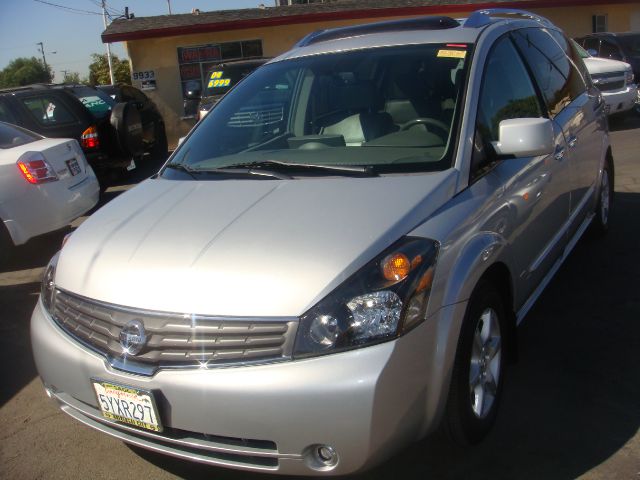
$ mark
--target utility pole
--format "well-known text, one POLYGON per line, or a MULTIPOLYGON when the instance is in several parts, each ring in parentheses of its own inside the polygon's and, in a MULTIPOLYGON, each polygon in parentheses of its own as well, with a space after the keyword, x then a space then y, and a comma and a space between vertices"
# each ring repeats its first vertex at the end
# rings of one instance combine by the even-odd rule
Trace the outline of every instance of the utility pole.
POLYGON ((46 60, 43 42, 39 42, 35 45, 39 45, 43 60, 45 71, 46 71, 49 82, 51 81, 51 78, 46 60))
MULTIPOLYGON (((106 43, 107 57, 109 69, 110 79, 111 85, 115 85, 115 80, 113 70, 111 54, 110 43, 106 43)), ((103 17, 104 27, 106 31, 107 26, 107 22, 106 1, 102 0, 101 4, 103 12, 103 17)))
POLYGON ((170 16, 172 13, 171 9, 171 5, 170 0, 167 0, 168 8, 168 12, 170 16))

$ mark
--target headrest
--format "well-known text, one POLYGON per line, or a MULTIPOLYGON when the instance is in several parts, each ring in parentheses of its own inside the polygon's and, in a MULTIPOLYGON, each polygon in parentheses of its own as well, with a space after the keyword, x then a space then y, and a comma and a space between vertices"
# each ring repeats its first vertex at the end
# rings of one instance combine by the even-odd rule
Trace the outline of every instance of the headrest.
POLYGON ((375 110, 377 107, 377 101, 376 91, 373 84, 365 82, 355 82, 357 83, 352 83, 340 85, 337 87, 336 94, 342 106, 350 111, 364 111, 375 110))

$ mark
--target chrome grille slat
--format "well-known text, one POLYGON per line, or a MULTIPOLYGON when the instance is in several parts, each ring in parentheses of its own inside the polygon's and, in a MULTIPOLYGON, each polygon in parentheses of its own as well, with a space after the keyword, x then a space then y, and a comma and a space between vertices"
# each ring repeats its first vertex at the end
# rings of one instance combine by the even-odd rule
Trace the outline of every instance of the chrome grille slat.
POLYGON ((247 319, 227 319, 215 317, 144 311, 95 301, 57 290, 54 302, 53 317, 57 324, 67 332, 108 358, 120 358, 157 368, 177 366, 184 367, 201 367, 203 361, 208 365, 217 362, 226 364, 240 363, 248 361, 281 359, 290 357, 294 334, 290 319, 277 320, 247 319), (143 323, 147 336, 145 347, 135 356, 125 356, 119 339, 121 328, 133 319, 143 323))

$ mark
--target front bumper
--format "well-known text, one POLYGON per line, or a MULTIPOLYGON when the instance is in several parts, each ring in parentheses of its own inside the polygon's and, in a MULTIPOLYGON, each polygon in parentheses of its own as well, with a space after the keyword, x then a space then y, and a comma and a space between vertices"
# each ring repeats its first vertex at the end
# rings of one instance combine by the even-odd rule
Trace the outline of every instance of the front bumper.
POLYGON ((49 394, 56 399, 64 411, 85 424, 132 444, 198 462, 253 471, 300 475, 333 475, 350 473, 371 467, 385 460, 403 446, 421 437, 436 426, 446 395, 452 358, 448 346, 455 346, 457 334, 455 318, 464 312, 464 303, 442 309, 437 315, 397 340, 347 352, 308 359, 261 365, 189 370, 162 370, 151 377, 138 376, 112 369, 103 358, 87 350, 74 341, 55 324, 39 302, 32 316, 31 333, 36 365, 49 394), (161 434, 143 431, 105 419, 100 414, 90 381, 92 377, 153 391, 165 431, 161 434), (338 453, 338 463, 332 467, 324 467, 315 462, 312 453, 316 445, 329 445, 338 453))
POLYGON ((606 106, 607 113, 611 115, 614 114, 626 112, 634 108, 638 98, 638 87, 634 84, 626 86, 623 90, 615 91, 605 91, 601 93, 606 106))

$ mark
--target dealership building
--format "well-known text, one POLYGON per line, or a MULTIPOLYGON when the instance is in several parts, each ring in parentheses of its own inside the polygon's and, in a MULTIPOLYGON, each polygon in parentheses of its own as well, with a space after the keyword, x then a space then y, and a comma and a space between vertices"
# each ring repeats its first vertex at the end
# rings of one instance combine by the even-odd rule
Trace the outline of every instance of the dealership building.
POLYGON ((257 8, 206 12, 195 10, 190 14, 182 14, 132 18, 115 20, 101 35, 104 43, 123 42, 130 59, 133 85, 144 90, 160 109, 165 121, 170 144, 175 145, 179 137, 185 135, 195 122, 193 116, 184 111, 184 98, 186 90, 195 84, 203 84, 208 69, 223 61, 263 56, 274 57, 291 48, 296 42, 309 33, 318 30, 361 23, 428 15, 443 15, 455 18, 465 17, 474 10, 489 8, 512 8, 525 9, 549 18, 569 35, 574 37, 597 31, 640 31, 640 3, 636 0, 517 0, 513 1, 403 0, 279 0, 276 5, 257 8))

